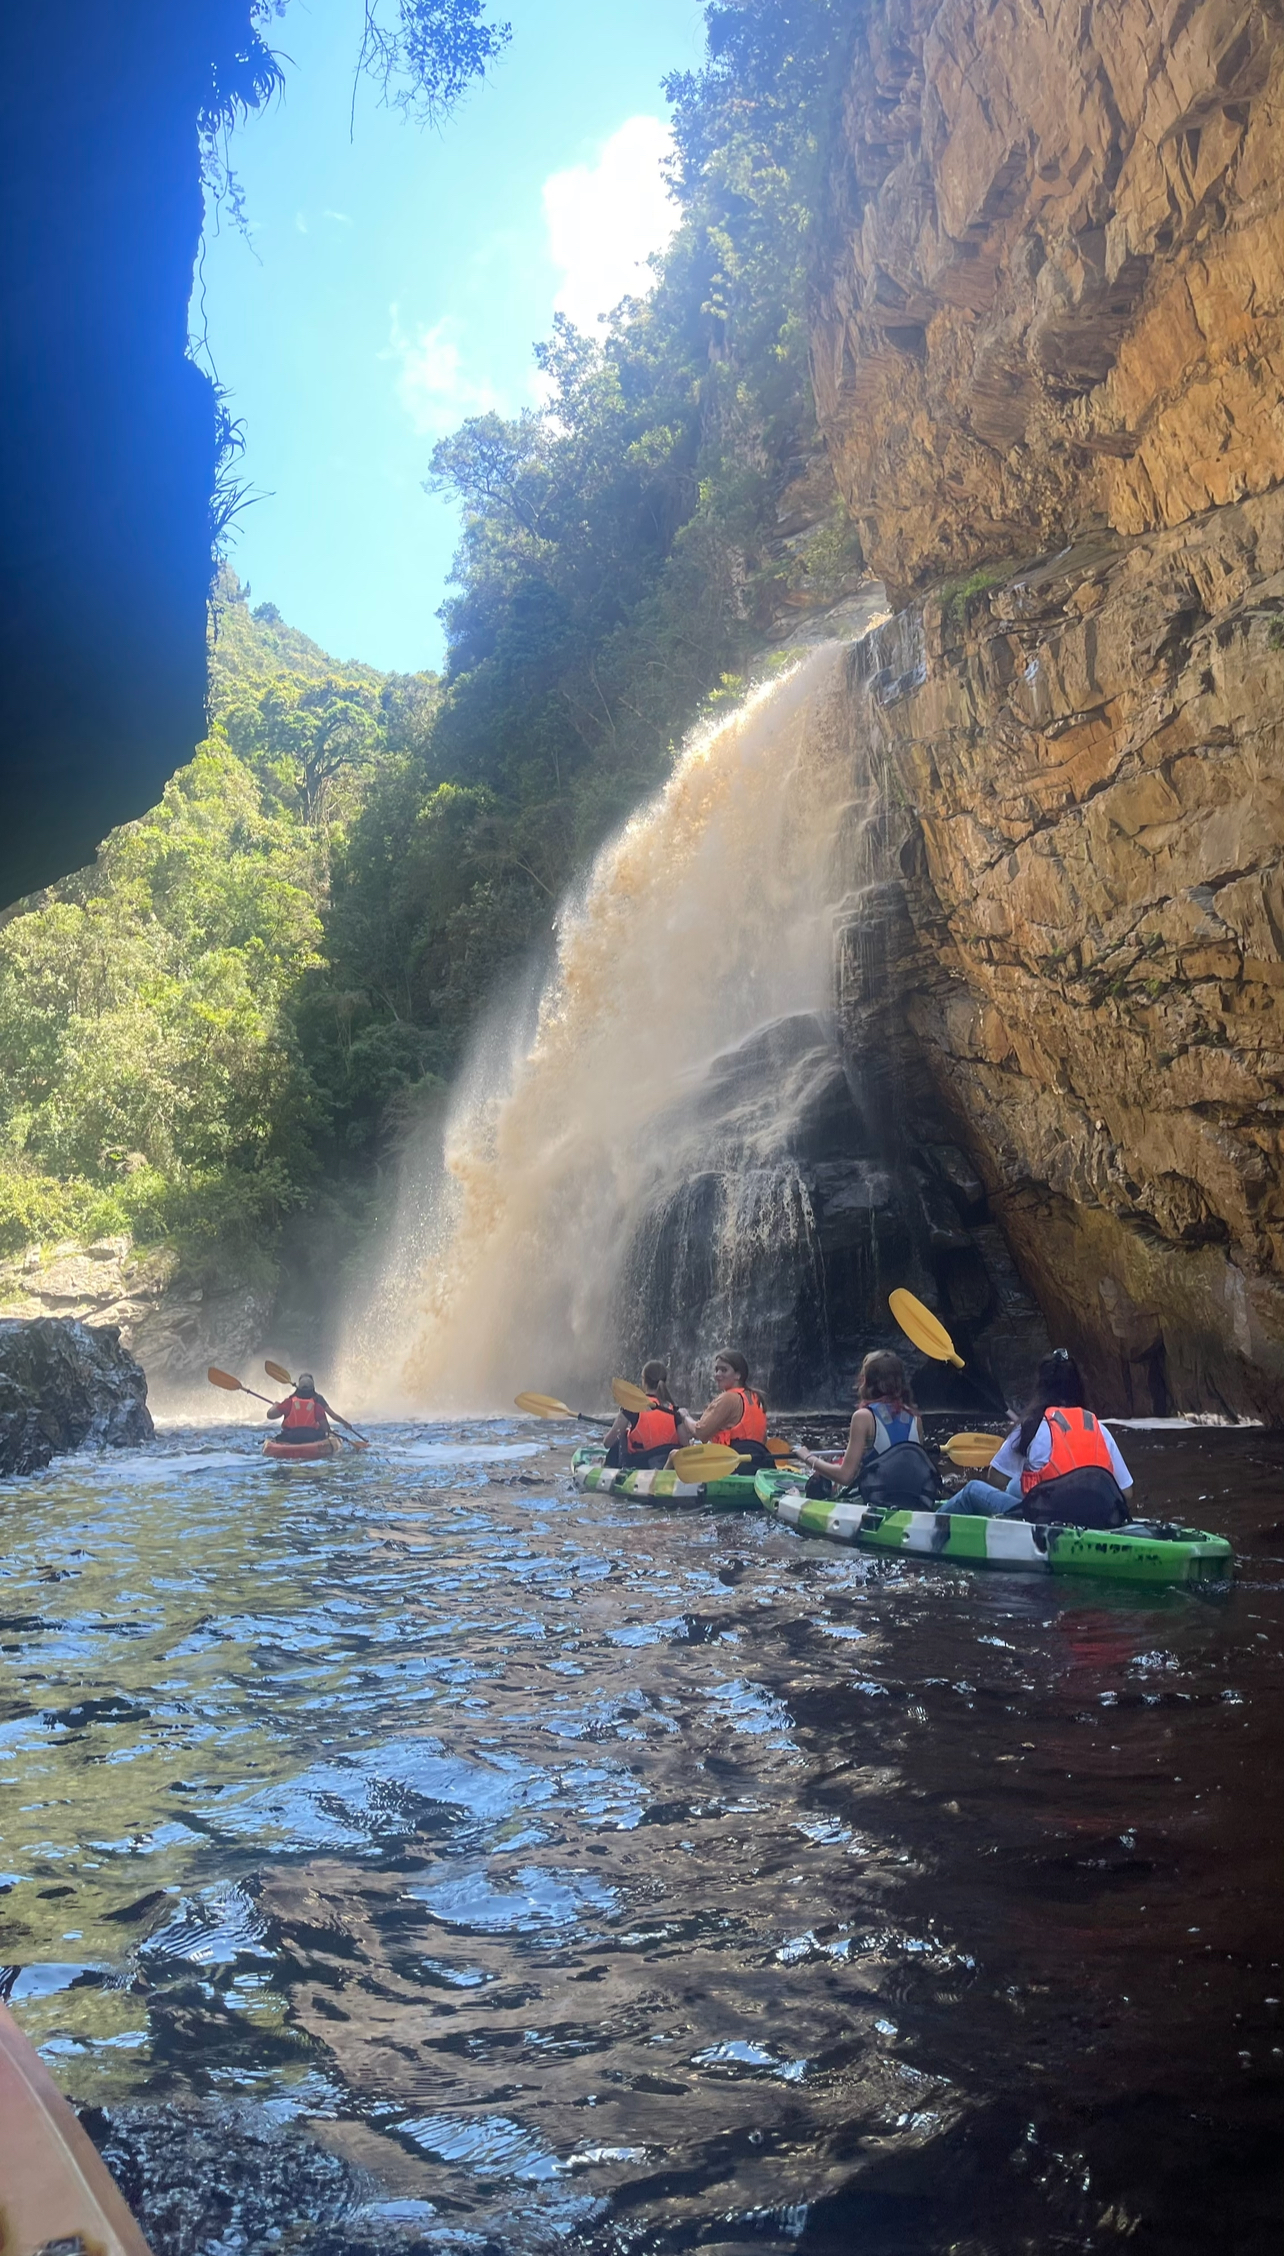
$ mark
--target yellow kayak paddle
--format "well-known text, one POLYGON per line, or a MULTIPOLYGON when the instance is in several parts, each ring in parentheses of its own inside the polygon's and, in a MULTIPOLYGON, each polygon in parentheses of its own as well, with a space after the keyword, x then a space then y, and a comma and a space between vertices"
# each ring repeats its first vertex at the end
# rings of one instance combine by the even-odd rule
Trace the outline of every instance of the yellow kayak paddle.
POLYGON ((270 1405, 270 1398, 261 1395, 246 1386, 238 1379, 232 1375, 215 1367, 210 1367, 207 1371, 207 1379, 209 1383, 224 1390, 243 1392, 255 1399, 270 1405))
POLYGON ((731 1446, 714 1443, 695 1443, 675 1451, 672 1468, 683 1482, 698 1483, 725 1479, 739 1472, 750 1462, 731 1446))
POLYGON ((981 1432, 963 1432, 951 1436, 941 1445, 943 1453, 955 1467, 977 1469, 988 1466, 1003 1444, 1003 1437, 981 1432))
POLYGON ((960 1370, 964 1368, 964 1359, 958 1355, 949 1334, 936 1316, 907 1289, 898 1288, 889 1295, 889 1307, 899 1326, 918 1350, 932 1359, 950 1363, 960 1370))
POLYGON ((611 1381, 611 1394, 618 1407, 631 1414, 641 1414, 651 1407, 651 1398, 643 1389, 624 1379, 616 1378, 611 1381))
POLYGON ((573 1410, 558 1398, 536 1392, 527 1391, 518 1394, 514 1399, 515 1406, 525 1415, 548 1420, 567 1420, 599 1425, 609 1424, 606 1420, 573 1410))

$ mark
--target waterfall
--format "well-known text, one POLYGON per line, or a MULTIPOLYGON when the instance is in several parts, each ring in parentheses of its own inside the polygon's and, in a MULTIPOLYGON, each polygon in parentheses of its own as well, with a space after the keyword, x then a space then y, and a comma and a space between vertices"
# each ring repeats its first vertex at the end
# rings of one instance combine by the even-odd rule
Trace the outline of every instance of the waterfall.
POLYGON ((854 783, 848 644, 821 644, 687 743, 667 784, 600 853, 584 885, 558 915, 556 957, 533 1018, 520 1008, 481 1037, 447 1118, 439 1165, 421 1153, 403 1192, 394 1253, 364 1314, 350 1327, 347 1373, 367 1404, 450 1412, 505 1407, 523 1386, 599 1401, 610 1372, 651 1352, 677 1352, 686 1380, 719 1344, 744 1345, 758 1372, 774 1353, 788 1392, 812 1379, 828 1354, 823 1286, 810 1199, 793 1151, 798 1123, 833 1103, 851 1109, 832 1048, 834 924, 854 783), (792 1281, 793 1338, 774 1329, 766 1275, 792 1281))

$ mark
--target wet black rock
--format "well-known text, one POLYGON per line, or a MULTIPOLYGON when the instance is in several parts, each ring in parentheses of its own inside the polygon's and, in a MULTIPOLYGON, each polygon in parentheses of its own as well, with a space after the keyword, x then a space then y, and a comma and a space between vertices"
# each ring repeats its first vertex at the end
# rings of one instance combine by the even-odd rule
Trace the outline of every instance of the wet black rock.
POLYGON ((32 1321, 0 1320, 0 1474, 26 1474, 47 1465, 53 1455, 85 1446, 126 1447, 151 1439, 154 1430, 146 1399, 147 1389, 144 1370, 122 1346, 115 1326, 94 1327, 72 1320, 45 1318, 32 1321))
POLYGON ((985 1190, 896 1031, 865 1020, 859 1043, 813 1012, 776 1019, 710 1062, 702 1088, 686 1096, 659 1140, 668 1157, 668 1173, 641 1220, 627 1258, 628 1353, 637 1361, 664 1352, 693 1392, 710 1377, 706 1357, 713 1337, 742 1349, 774 1409, 846 1403, 853 1369, 868 1350, 891 1345, 907 1355, 922 1407, 992 1413, 999 1394, 1019 1400, 1048 1341, 1039 1312, 1022 1286, 1001 1233, 988 1215, 985 1190), (905 1285, 940 1313, 968 1361, 966 1377, 910 1353, 888 1310, 888 1293, 905 1285))

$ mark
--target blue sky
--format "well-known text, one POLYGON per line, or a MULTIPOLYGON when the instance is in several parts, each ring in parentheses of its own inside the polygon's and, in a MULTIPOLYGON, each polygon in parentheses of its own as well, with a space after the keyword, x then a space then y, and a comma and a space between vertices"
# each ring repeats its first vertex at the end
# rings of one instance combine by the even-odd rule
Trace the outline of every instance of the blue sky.
POLYGON ((437 132, 413 125, 363 86, 349 140, 352 69, 360 34, 361 0, 294 0, 273 35, 287 70, 284 98, 233 136, 231 158, 245 194, 250 244, 223 220, 209 227, 192 317, 248 441, 240 474, 264 497, 243 515, 230 559, 243 581, 336 656, 404 670, 439 664, 443 645, 437 616, 458 526, 453 508, 421 490, 434 438, 489 405, 510 412, 532 400, 532 342, 547 333, 555 305, 587 325, 630 286, 637 257, 662 240, 673 214, 657 178, 666 115, 660 77, 701 60, 703 15, 697 0, 514 0, 492 12, 512 19, 513 41, 493 74, 437 132))

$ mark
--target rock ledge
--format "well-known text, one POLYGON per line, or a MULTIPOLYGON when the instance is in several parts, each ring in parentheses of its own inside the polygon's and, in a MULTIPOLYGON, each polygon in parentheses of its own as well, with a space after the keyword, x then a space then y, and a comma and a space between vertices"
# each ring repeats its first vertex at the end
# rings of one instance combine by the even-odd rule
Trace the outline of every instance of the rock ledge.
POLYGON ((48 1465, 53 1455, 85 1446, 128 1447, 153 1438, 154 1427, 147 1405, 147 1385, 143 1369, 121 1345, 118 1327, 91 1327, 79 1321, 43 1318, 34 1321, 0 1320, 0 1475, 27 1474, 48 1465))

